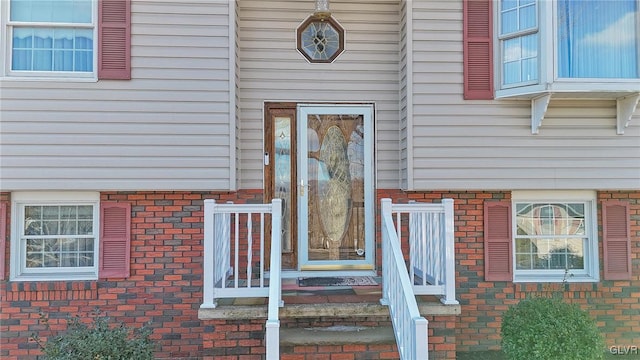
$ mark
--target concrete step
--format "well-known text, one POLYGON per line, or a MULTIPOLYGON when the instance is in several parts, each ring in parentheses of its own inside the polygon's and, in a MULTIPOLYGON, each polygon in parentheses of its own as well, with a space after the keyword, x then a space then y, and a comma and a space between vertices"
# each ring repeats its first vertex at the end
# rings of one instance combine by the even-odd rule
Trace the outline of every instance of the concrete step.
POLYGON ((355 326, 341 326, 301 328, 280 328, 280 346, 287 346, 327 345, 365 344, 395 344, 395 339, 392 326, 379 326, 375 327, 355 326))

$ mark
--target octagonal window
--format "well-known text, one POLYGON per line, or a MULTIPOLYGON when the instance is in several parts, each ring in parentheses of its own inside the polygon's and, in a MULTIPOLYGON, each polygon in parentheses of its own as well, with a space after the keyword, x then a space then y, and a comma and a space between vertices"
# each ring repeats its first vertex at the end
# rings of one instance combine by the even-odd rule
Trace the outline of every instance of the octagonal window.
POLYGON ((314 16, 310 16, 297 28, 297 49, 310 63, 332 63, 344 50, 344 29, 336 20, 331 17, 322 20, 314 16))

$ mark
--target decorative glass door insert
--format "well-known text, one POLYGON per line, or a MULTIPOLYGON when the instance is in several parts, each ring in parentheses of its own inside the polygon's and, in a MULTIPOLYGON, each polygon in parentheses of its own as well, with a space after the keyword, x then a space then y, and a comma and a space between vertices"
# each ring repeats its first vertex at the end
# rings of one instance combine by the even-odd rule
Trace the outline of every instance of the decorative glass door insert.
POLYGON ((373 269, 373 207, 374 197, 373 182, 372 107, 364 105, 352 106, 328 106, 311 105, 298 107, 298 208, 299 262, 301 270, 360 269, 373 269))

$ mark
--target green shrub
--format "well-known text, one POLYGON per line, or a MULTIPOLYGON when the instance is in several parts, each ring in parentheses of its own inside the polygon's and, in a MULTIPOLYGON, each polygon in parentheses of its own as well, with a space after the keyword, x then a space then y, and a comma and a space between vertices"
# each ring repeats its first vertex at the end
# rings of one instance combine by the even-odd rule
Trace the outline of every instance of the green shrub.
POLYGON ((588 313, 580 309, 577 305, 565 303, 562 299, 541 297, 524 300, 508 309, 504 314, 501 328, 502 344, 502 349, 507 359, 528 360, 587 360, 602 359, 604 355, 605 344, 594 320, 589 317, 588 313))
MULTIPOLYGON (((37 342, 44 355, 45 359, 56 360, 149 360, 153 359, 154 344, 149 338, 152 330, 146 326, 136 329, 131 329, 122 324, 115 326, 110 326, 108 317, 101 315, 99 311, 94 311, 92 323, 88 325, 82 322, 79 316, 72 317, 67 320, 67 330, 63 333, 44 341, 36 335, 32 335, 32 339, 37 342)), ((48 326, 48 320, 42 315, 43 322, 48 326)))

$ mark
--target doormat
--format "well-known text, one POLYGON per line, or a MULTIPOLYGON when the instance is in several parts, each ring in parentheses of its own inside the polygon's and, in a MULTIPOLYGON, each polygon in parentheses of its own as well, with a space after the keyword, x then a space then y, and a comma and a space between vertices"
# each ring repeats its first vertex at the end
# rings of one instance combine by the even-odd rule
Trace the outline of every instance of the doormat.
POLYGON ((321 286, 374 286, 378 284, 374 278, 370 276, 352 276, 348 277, 318 277, 298 278, 298 286, 302 287, 321 286))

